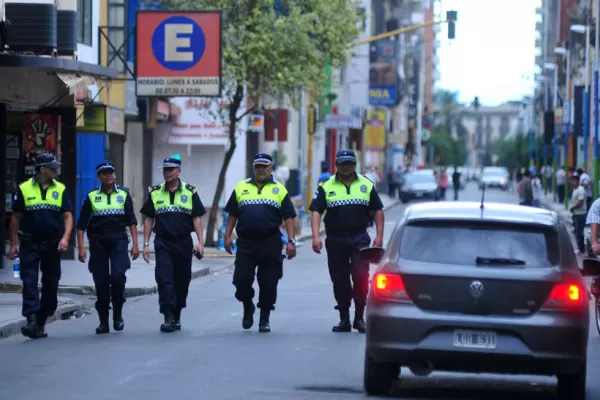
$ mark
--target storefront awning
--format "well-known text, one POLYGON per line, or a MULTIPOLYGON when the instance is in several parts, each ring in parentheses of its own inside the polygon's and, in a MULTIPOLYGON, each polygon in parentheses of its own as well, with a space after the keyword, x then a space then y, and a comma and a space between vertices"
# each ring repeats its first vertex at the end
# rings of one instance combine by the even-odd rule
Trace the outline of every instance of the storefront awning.
POLYGON ((81 75, 70 73, 61 73, 57 72, 55 74, 66 86, 70 94, 74 94, 81 90, 87 90, 88 86, 96 84, 100 87, 109 87, 110 83, 110 80, 98 78, 94 76, 86 75, 81 75))

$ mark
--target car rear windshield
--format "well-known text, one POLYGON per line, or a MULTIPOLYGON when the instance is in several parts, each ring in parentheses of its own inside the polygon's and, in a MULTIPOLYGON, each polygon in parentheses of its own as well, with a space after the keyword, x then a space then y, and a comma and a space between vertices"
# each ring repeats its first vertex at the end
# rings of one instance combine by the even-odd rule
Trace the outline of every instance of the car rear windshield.
POLYGON ((560 264, 560 257, 557 233, 552 229, 540 226, 533 226, 520 224, 463 222, 451 221, 424 221, 410 224, 405 227, 402 235, 400 247, 400 256, 404 259, 423 262, 462 265, 478 265, 477 259, 492 259, 519 260, 525 262, 520 266, 533 267, 549 267, 560 264))

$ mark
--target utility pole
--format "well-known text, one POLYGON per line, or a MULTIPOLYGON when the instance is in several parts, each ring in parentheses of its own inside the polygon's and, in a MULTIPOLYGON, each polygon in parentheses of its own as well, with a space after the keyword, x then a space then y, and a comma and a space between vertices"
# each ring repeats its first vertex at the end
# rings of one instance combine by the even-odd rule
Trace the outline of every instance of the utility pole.
POLYGON ((314 136, 316 128, 317 112, 315 105, 315 89, 311 87, 310 94, 309 104, 308 111, 308 143, 307 166, 308 171, 307 182, 306 198, 307 204, 307 210, 310 204, 312 198, 311 193, 313 192, 312 188, 313 162, 314 136))

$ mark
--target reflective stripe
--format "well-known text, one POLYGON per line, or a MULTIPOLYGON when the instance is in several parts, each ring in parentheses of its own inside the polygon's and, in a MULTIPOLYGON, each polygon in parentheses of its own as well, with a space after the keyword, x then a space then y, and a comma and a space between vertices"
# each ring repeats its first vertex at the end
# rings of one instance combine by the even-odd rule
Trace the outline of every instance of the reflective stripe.
POLYGON ((25 210, 28 211, 41 210, 45 210, 60 211, 62 207, 51 204, 46 204, 42 203, 40 204, 36 204, 25 206, 25 210))
POLYGON ((96 210, 92 211, 91 216, 94 217, 98 216, 119 215, 124 215, 126 214, 124 209, 105 209, 101 210, 96 210))
POLYGON ((158 208, 155 210, 156 214, 171 213, 182 213, 190 215, 192 214, 192 209, 187 208, 178 206, 168 206, 166 207, 158 208))
POLYGON ((267 205, 279 209, 281 208, 281 205, 275 201, 270 199, 264 198, 260 198, 262 199, 257 199, 243 200, 239 201, 238 205, 240 208, 245 206, 252 205, 267 205))
POLYGON ((348 205, 358 205, 365 206, 369 207, 370 201, 361 199, 346 199, 344 200, 332 201, 328 203, 327 204, 327 208, 331 208, 348 205))

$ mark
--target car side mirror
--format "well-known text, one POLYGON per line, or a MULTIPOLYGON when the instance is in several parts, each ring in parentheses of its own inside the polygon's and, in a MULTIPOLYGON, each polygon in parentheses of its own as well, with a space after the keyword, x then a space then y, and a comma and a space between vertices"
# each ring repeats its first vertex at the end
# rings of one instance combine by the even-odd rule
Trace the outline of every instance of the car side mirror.
POLYGON ((360 261, 364 262, 368 262, 372 264, 378 264, 382 259, 386 249, 379 247, 368 247, 360 250, 360 261))
POLYGON ((582 272, 584 276, 600 276, 600 260, 593 258, 585 258, 583 261, 583 270, 582 272))

